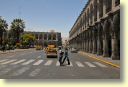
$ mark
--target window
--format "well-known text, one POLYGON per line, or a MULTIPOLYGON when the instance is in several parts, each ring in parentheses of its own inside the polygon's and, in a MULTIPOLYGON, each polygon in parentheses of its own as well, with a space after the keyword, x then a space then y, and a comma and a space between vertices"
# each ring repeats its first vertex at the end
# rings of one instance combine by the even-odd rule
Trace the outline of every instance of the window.
POLYGON ((47 34, 44 34, 44 40, 47 40, 47 34))
POLYGON ((36 39, 38 39, 38 34, 35 35, 36 39))
POLYGON ((50 33, 48 36, 48 40, 49 40, 53 39, 50 37, 52 37, 50 33))
POLYGON ((111 11, 112 5, 112 0, 105 0, 106 4, 106 13, 110 11, 111 11))
POLYGON ((91 3, 90 12, 90 22, 92 25, 92 21, 93 13, 93 7, 91 3))
POLYGON ((54 33, 52 34, 53 40, 56 40, 56 34, 54 33))
POLYGON ((94 3, 94 21, 97 21, 97 0, 95 0, 94 3))
POLYGON ((102 17, 103 15, 103 0, 99 0, 99 17, 102 17))
POLYGON ((118 6, 120 4, 120 0, 115 0, 115 6, 118 6))
POLYGON ((42 34, 40 34, 39 37, 39 39, 42 39, 42 34))

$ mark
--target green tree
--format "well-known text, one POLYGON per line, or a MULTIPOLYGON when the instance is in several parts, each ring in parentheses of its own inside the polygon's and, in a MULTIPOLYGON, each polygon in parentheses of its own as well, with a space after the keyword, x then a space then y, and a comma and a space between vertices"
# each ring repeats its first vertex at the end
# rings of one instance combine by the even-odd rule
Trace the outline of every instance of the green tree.
POLYGON ((19 43, 20 41, 20 37, 21 35, 24 31, 25 26, 25 22, 21 19, 14 19, 12 23, 11 24, 11 30, 10 31, 12 34, 13 39, 15 39, 15 43, 19 43))
POLYGON ((5 33, 8 27, 8 23, 7 25, 6 19, 5 21, 1 16, 0 19, 0 45, 2 45, 2 43, 4 40, 3 41, 4 37, 3 39, 4 31, 5 33))
POLYGON ((36 38, 35 37, 33 34, 24 34, 23 36, 22 34, 22 38, 21 36, 22 40, 21 44, 24 46, 28 45, 30 48, 30 46, 34 46, 36 38))

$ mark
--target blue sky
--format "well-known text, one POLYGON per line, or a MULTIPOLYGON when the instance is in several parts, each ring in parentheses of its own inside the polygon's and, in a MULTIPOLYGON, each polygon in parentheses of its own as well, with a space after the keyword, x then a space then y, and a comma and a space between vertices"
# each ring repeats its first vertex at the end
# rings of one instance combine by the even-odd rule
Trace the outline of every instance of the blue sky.
POLYGON ((31 31, 42 31, 46 32, 50 30, 54 30, 60 32, 61 32, 63 37, 67 37, 71 28, 75 22, 80 13, 85 5, 87 1, 88 0, 0 0, 0 16, 4 17, 4 18, 10 26, 10 24, 14 18, 20 18, 24 20, 26 24, 26 29, 24 30, 31 31))

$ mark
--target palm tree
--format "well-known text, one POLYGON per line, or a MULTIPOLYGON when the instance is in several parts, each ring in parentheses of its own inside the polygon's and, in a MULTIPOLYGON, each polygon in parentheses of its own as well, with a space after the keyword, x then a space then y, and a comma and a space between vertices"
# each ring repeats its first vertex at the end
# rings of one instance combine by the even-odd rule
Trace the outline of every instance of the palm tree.
POLYGON ((14 19, 12 23, 11 24, 11 30, 10 30, 12 33, 13 39, 15 39, 15 42, 18 43, 19 43, 20 39, 20 35, 24 32, 25 24, 23 20, 21 19, 14 19))
POLYGON ((4 39, 3 34, 4 36, 4 31, 5 33, 8 27, 8 24, 6 23, 6 19, 5 21, 1 16, 0 19, 0 44, 1 46, 4 39))

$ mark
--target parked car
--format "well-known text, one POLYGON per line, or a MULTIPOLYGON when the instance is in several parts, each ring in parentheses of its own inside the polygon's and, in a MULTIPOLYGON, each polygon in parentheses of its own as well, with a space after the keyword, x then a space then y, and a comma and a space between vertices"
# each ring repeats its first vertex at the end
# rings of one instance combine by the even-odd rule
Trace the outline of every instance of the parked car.
POLYGON ((79 51, 77 49, 73 48, 71 49, 71 53, 77 53, 79 51))
POLYGON ((36 46, 36 50, 42 50, 42 47, 38 45, 36 46))

